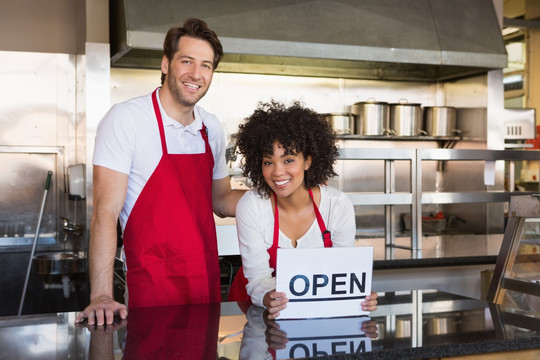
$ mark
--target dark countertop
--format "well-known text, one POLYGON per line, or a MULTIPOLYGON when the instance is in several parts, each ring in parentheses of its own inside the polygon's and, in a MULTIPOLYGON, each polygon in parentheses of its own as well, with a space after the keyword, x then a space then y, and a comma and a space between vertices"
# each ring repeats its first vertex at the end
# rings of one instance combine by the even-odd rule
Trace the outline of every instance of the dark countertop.
POLYGON ((387 246, 383 238, 364 238, 356 239, 355 246, 374 246, 374 258, 373 269, 378 270, 454 266, 495 265, 504 234, 478 235, 471 234, 463 235, 445 235, 422 237, 421 251, 412 251, 411 246, 411 239, 406 237, 396 238, 394 246, 387 246))
POLYGON ((97 328, 74 324, 76 312, 65 313, 0 317, 0 358, 12 359, 43 358, 85 358, 96 359, 131 358, 134 353, 137 359, 174 358, 205 359, 271 359, 273 350, 268 349, 274 346, 277 359, 302 358, 335 359, 419 359, 540 348, 540 315, 533 307, 535 303, 524 297, 515 300, 513 308, 489 304, 483 301, 434 290, 415 290, 404 292, 389 292, 380 294, 379 308, 368 317, 296 320, 286 320, 268 324, 264 321, 262 309, 242 303, 229 303, 152 308, 131 309, 127 321, 118 320, 111 326, 97 328), (279 339, 279 334, 288 340, 284 350, 269 339, 279 339), (287 334, 275 329, 277 323, 287 334))

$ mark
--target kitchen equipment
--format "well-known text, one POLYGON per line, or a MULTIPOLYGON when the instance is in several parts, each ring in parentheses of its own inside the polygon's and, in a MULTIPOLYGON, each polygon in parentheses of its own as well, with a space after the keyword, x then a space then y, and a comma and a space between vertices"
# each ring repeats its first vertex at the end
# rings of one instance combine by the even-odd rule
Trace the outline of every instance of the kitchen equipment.
POLYGON ((389 117, 388 102, 380 102, 370 99, 368 101, 362 102, 358 102, 352 105, 351 110, 355 117, 355 133, 359 135, 385 135, 389 134, 389 117))
POLYGON ((86 189, 85 173, 85 169, 84 164, 78 164, 69 166, 67 170, 68 182, 68 186, 69 198, 73 200, 77 200, 84 199, 86 195, 85 189, 86 189))
POLYGON ((452 334, 457 332, 457 324, 459 319, 457 314, 448 314, 450 315, 436 316, 427 319, 427 334, 432 335, 437 335, 452 334))
POLYGON ((32 271, 35 273, 46 275, 63 275, 84 272, 84 259, 80 258, 75 254, 71 253, 51 253, 49 254, 43 254, 37 255, 33 258, 32 271))
POLYGON ((412 324, 410 318, 400 318, 396 320, 395 338, 407 338, 411 337, 411 328, 412 324))
POLYGON ((443 106, 431 106, 429 107, 424 107, 423 112, 423 128, 429 136, 457 136, 460 132, 456 128, 456 108, 443 106))
POLYGON ((333 129, 336 134, 341 135, 347 135, 354 134, 354 130, 355 120, 353 113, 328 113, 326 114, 322 114, 325 120, 331 124, 333 129))
POLYGON ((47 194, 49 188, 52 175, 52 171, 48 171, 41 207, 36 228, 35 235, 28 264, 25 280, 19 306, 18 315, 21 315, 28 283, 32 262, 34 255, 39 233, 40 226, 43 215, 47 194))
POLYGON ((398 103, 390 104, 390 129, 393 135, 404 136, 415 136, 419 135, 423 132, 422 127, 422 109, 420 104, 414 103, 408 103, 408 101, 403 99, 398 103))

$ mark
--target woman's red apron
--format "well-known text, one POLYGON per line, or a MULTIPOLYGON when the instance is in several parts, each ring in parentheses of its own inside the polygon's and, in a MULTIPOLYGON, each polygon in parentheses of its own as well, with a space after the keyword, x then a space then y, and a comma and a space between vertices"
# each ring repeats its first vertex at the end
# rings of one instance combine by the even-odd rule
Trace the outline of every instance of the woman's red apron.
MULTIPOLYGON (((238 301, 240 302, 251 301, 251 297, 247 294, 246 285, 248 284, 248 280, 244 277, 243 267, 240 267, 231 285, 228 296, 228 301, 238 301)), ((269 254, 269 266, 274 270, 272 276, 275 276, 276 261, 279 238, 279 217, 277 203, 277 197, 274 192, 274 201, 275 205, 274 210, 274 222, 273 243, 271 247, 267 250, 269 254)), ((315 203, 311 189, 307 188, 312 201, 318 224, 321 231, 324 243, 324 247, 332 247, 331 235, 329 231, 327 230, 321 215, 315 203)))
POLYGON ((200 131, 205 143, 205 153, 197 154, 168 154, 162 119, 157 100, 157 89, 152 95, 152 101, 159 129, 163 153, 159 163, 140 194, 128 219, 123 236, 127 267, 126 277, 129 296, 129 307, 140 307, 219 302, 221 298, 220 289, 220 274, 215 227, 212 206, 212 176, 214 161, 208 139, 206 126, 200 131))

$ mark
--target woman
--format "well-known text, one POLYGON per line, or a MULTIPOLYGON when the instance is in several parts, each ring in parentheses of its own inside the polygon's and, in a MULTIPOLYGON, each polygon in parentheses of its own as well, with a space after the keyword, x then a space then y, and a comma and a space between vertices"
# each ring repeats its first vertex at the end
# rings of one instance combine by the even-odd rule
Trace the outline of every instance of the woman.
MULTIPOLYGON (((269 320, 277 318, 288 301, 284 292, 275 292, 275 280, 274 273, 277 248, 353 246, 356 231, 354 207, 345 194, 324 184, 336 174, 332 169, 338 153, 332 128, 320 115, 296 102, 290 108, 273 101, 269 103, 262 103, 240 128, 237 137, 237 146, 244 159, 242 164, 244 173, 253 183, 253 188, 242 197, 236 208, 236 219, 240 250, 243 264, 234 281, 229 294, 229 301, 251 300, 255 305, 267 307, 269 320)), ((374 311, 377 306, 377 294, 372 292, 363 303, 363 311, 374 311)))

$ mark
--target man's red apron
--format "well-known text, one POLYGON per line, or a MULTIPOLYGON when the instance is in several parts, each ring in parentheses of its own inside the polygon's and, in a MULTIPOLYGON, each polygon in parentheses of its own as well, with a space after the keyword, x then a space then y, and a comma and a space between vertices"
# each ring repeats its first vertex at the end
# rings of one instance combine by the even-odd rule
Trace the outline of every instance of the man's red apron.
POLYGON ((218 342, 220 315, 220 303, 209 303, 207 304, 197 304, 151 308, 134 308, 129 310, 129 319, 127 323, 127 333, 123 357, 126 360, 153 360, 157 359, 192 360, 216 360, 218 342))
POLYGON ((129 295, 129 307, 140 307, 219 302, 221 298, 220 291, 220 272, 218 259, 216 234, 212 206, 212 175, 214 162, 205 125, 201 131, 205 144, 205 153, 197 154, 168 154, 162 119, 157 100, 157 90, 151 95, 159 129, 163 153, 159 163, 140 194, 128 219, 124 232, 123 239, 127 265, 127 284, 129 295))
MULTIPOLYGON (((228 301, 235 301, 242 302, 251 301, 251 297, 247 294, 246 285, 248 284, 248 280, 246 279, 243 271, 243 267, 240 267, 231 285, 228 296, 228 301)), ((271 247, 267 250, 269 254, 269 266, 274 270, 272 276, 275 276, 275 272, 279 239, 279 217, 277 203, 277 197, 274 192, 274 201, 275 205, 274 210, 274 222, 273 243, 271 247)), ((308 192, 312 201, 318 224, 321 231, 324 244, 324 247, 332 247, 331 235, 329 231, 327 230, 321 215, 315 203, 311 189, 308 188, 308 192)))

